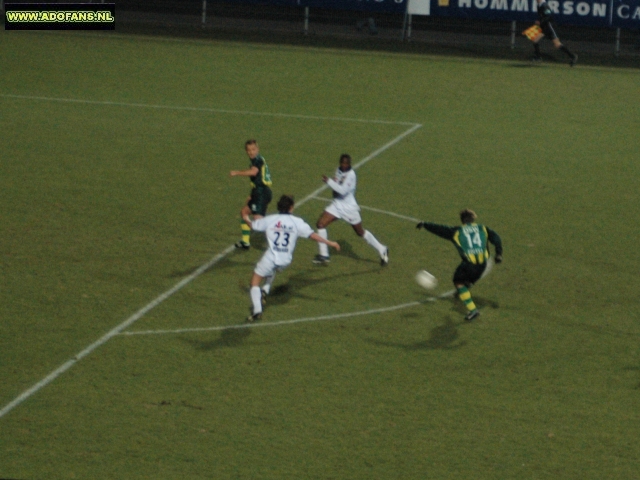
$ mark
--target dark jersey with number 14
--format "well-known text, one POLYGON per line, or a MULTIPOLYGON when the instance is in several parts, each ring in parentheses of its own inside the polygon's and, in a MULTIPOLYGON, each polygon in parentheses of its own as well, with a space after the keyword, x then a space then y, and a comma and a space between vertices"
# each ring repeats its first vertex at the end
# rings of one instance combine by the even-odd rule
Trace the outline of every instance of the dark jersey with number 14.
POLYGON ((423 222, 423 227, 430 232, 453 242, 463 261, 476 265, 484 264, 490 256, 488 245, 488 241, 495 246, 496 255, 502 255, 502 243, 500 237, 496 232, 481 224, 472 223, 454 227, 427 222, 423 222))

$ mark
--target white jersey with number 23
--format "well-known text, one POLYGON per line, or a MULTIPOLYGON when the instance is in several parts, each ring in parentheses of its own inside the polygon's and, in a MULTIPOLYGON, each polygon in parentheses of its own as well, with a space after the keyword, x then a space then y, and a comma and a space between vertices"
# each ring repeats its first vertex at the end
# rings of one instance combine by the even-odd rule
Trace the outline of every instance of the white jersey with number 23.
POLYGON ((276 266, 281 268, 289 265, 292 261, 294 251, 298 237, 308 238, 315 232, 305 221, 298 217, 288 214, 274 214, 252 221, 252 229, 256 231, 264 231, 270 248, 266 254, 270 254, 276 266))

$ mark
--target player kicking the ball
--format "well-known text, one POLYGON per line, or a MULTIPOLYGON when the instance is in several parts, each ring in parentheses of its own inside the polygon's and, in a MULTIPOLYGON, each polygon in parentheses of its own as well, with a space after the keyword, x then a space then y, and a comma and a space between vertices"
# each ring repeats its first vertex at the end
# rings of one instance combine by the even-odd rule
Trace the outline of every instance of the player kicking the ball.
MULTIPOLYGON (((360 213, 360 208, 355 198, 355 193, 357 180, 355 172, 351 166, 351 157, 347 154, 342 154, 338 168, 333 179, 323 176, 323 180, 333 191, 333 201, 324 211, 316 223, 318 234, 324 239, 328 239, 327 226, 337 219, 342 219, 351 225, 357 235, 361 237, 379 253, 382 267, 389 263, 388 248, 380 243, 370 231, 363 229, 360 213)), ((330 260, 328 248, 324 243, 319 243, 319 254, 315 256, 313 263, 324 265, 328 264, 330 260)))
POLYGON ((415 228, 422 228, 454 243, 461 257, 462 261, 455 271, 453 280, 458 296, 464 303, 468 311, 465 320, 470 321, 478 317, 480 313, 472 299, 470 291, 471 286, 481 278, 487 267, 490 256, 488 242, 492 243, 495 247, 496 254, 495 263, 502 263, 502 244, 501 239, 496 232, 483 225, 474 223, 477 217, 474 211, 466 209, 460 212, 460 218, 462 225, 453 227, 427 222, 419 222, 415 228))
POLYGON ((302 219, 291 214, 294 208, 294 200, 292 196, 282 195, 277 204, 278 213, 251 221, 247 212, 243 217, 252 230, 265 232, 269 247, 256 265, 251 281, 250 294, 253 306, 253 313, 246 319, 250 322, 260 319, 262 315, 262 303, 269 293, 277 271, 281 271, 292 262, 294 251, 298 237, 309 238, 340 251, 340 245, 336 242, 330 241, 320 236, 302 219), (264 286, 259 287, 264 279, 264 286))

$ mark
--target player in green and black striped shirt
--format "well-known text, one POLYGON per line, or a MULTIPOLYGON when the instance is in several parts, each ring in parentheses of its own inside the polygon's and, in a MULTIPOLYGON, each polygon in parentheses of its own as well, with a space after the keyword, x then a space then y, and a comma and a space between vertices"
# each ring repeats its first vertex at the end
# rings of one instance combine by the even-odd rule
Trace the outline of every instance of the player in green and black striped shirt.
POLYGON ((256 140, 251 139, 245 142, 245 150, 250 159, 251 165, 248 169, 239 171, 234 170, 230 172, 230 176, 246 176, 250 177, 252 189, 250 195, 241 211, 241 225, 242 237, 240 241, 235 244, 236 248, 248 250, 250 247, 250 238, 251 228, 243 219, 245 216, 252 215, 254 219, 263 218, 266 214, 268 205, 272 198, 272 192, 270 188, 272 183, 270 172, 265 160, 259 153, 259 147, 256 140))
POLYGON ((481 224, 474 223, 477 217, 474 211, 466 209, 460 212, 460 218, 462 226, 453 227, 427 222, 419 222, 415 228, 423 228, 430 232, 453 242, 462 258, 462 262, 455 271, 453 281, 459 297, 464 303, 468 310, 465 320, 470 321, 477 317, 480 313, 472 299, 469 288, 480 279, 486 269, 490 254, 488 243, 494 244, 496 253, 495 263, 502 263, 502 241, 496 232, 481 224))

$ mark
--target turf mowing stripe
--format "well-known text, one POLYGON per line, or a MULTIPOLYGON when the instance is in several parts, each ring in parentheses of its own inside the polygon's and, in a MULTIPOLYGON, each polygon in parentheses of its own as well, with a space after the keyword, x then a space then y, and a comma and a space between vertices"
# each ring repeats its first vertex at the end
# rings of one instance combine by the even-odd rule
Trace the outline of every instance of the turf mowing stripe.
POLYGON ((452 297, 456 290, 452 290, 435 297, 430 297, 421 301, 415 301, 388 307, 381 308, 362 311, 312 317, 308 317, 283 321, 250 323, 232 325, 168 330, 152 330, 123 332, 119 334, 125 336, 144 335, 177 334, 195 332, 220 331, 231 329, 237 329, 280 326, 308 322, 325 321, 389 312, 420 305, 429 302, 433 302, 439 299, 452 297))
MULTIPOLYGON (((0 418, 1 418, 41 389, 51 383, 59 376, 68 370, 83 358, 133 324, 151 310, 198 277, 235 250, 235 246, 232 245, 203 265, 141 309, 122 323, 113 329, 52 372, 43 379, 21 394, 0 410, 0 418)), ((422 126, 418 124, 407 124, 413 126, 399 135, 357 163, 353 168, 356 169, 365 164, 399 142, 422 126)), ((328 185, 324 185, 297 203, 300 205, 305 203, 326 189, 328 185)), ((93 102, 101 104, 105 102, 93 102)), ((130 104, 131 107, 137 104, 130 104)))
POLYGON ((79 99, 20 95, 4 94, 0 94, 0 97, 16 99, 31 100, 98 105, 158 109, 190 111, 210 113, 217 113, 239 115, 264 116, 284 118, 290 118, 321 121, 333 121, 365 123, 411 126, 417 126, 418 124, 411 122, 405 122, 381 120, 372 120, 352 118, 336 117, 329 117, 295 114, 259 112, 219 109, 213 108, 147 104, 79 99))

